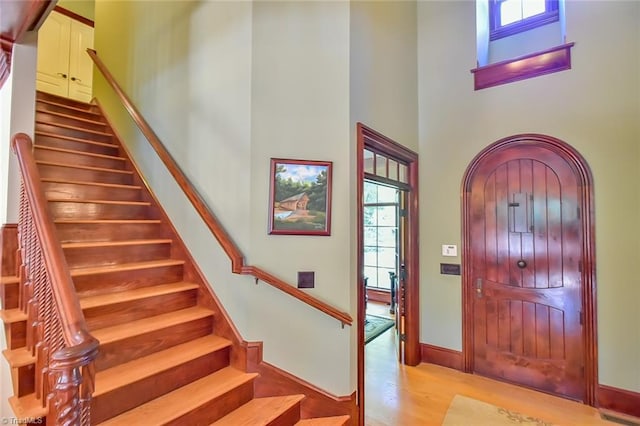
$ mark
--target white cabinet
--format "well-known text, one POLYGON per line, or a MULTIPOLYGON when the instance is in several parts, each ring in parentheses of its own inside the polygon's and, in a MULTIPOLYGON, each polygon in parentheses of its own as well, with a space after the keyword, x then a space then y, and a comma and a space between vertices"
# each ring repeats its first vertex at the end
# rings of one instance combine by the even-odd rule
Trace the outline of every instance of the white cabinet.
POLYGON ((86 48, 93 48, 93 27, 89 26, 53 10, 38 32, 37 78, 36 89, 46 92, 87 102, 91 100, 92 94, 92 83, 93 65, 92 61, 86 52, 86 48))

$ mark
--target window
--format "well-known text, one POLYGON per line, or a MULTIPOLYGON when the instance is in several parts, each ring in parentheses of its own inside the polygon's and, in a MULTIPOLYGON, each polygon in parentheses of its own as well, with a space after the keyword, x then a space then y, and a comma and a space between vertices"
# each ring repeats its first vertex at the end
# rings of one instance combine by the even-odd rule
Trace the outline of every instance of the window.
POLYGON ((399 189, 390 186, 382 185, 373 182, 365 181, 364 188, 364 275, 367 279, 367 287, 390 290, 390 271, 397 275, 398 251, 399 189))
POLYGON ((559 13, 558 0, 489 0, 490 32, 490 39, 495 40, 541 26, 559 20, 559 13))

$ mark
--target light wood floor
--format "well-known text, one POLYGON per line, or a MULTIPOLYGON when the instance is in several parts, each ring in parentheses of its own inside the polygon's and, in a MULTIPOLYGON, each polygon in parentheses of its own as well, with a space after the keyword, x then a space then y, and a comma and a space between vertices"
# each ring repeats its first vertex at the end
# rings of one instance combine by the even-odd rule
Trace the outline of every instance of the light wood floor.
POLYGON ((570 425, 581 426, 592 425, 617 425, 601 419, 598 412, 595 408, 512 385, 430 364, 421 364, 415 367, 402 366, 396 362, 394 328, 367 344, 365 348, 365 426, 412 426, 441 425, 450 402, 456 394, 464 395, 544 420, 557 425, 570 425))

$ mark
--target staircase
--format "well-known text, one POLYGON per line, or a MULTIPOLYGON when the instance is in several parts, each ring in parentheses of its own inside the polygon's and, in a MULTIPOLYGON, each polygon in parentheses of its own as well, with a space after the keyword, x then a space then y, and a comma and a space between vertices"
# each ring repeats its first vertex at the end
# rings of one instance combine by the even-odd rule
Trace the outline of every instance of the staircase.
MULTIPOLYGON (((253 393, 258 373, 247 372, 246 349, 230 338, 230 327, 207 285, 200 280, 198 271, 154 197, 150 194, 98 107, 39 92, 37 96, 34 153, 49 206, 87 324, 93 336, 100 342, 91 412, 92 424, 117 425, 309 425, 349 425, 349 415, 300 420, 303 394, 256 398, 253 393)), ((4 311, 0 311, 7 331, 8 349, 4 353, 13 373, 14 395, 10 400, 17 418, 46 417, 47 409, 35 398, 34 357, 25 348, 26 317, 17 307, 18 291, 17 278, 2 277, 4 311)))

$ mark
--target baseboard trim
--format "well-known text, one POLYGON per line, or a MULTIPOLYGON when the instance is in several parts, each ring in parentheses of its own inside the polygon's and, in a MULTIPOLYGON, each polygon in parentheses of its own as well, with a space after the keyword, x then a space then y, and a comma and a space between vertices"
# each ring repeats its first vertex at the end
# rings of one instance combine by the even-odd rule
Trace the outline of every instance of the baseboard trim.
POLYGON ((310 418, 343 415, 349 415, 351 419, 349 425, 358 425, 358 411, 356 403, 356 393, 346 396, 335 396, 296 376, 266 362, 262 361, 257 366, 258 377, 255 382, 255 397, 261 397, 296 394, 303 394, 307 397, 301 402, 301 418, 310 418))
POLYGON ((605 385, 599 385, 597 398, 599 408, 605 409, 625 414, 636 417, 640 417, 640 393, 635 392, 628 390, 613 387, 605 385))
POLYGON ((450 349, 427 344, 421 343, 421 361, 424 362, 451 368, 461 371, 463 370, 462 356, 462 352, 450 349))

